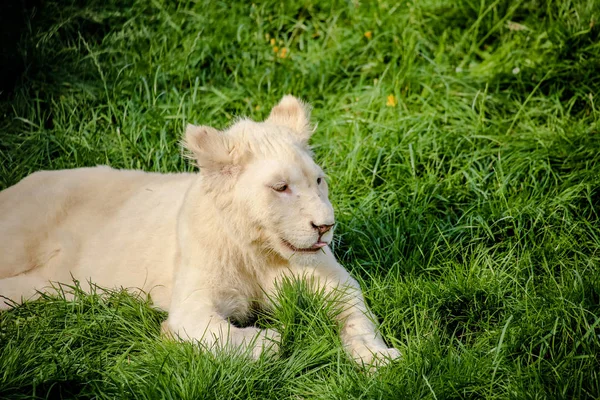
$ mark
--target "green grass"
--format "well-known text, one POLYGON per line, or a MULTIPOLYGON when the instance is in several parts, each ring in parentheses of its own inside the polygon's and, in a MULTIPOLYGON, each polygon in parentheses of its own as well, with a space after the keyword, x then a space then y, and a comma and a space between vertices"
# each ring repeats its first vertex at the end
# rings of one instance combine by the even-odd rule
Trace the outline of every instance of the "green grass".
MULTIPOLYGON (((47 0, 23 10, 21 40, 3 41, 12 51, 3 64, 7 72, 27 68, 0 96, 0 189, 12 185, 32 171, 108 164, 114 167, 166 172, 192 170, 181 156, 178 143, 186 121, 223 127, 241 115, 261 120, 284 93, 298 95, 314 105, 313 120, 319 124, 313 141, 316 157, 328 173, 338 223, 335 253, 359 281, 389 343, 401 349, 403 358, 372 376, 357 368, 342 353, 334 324, 328 317, 326 299, 308 294, 297 281, 281 289, 282 304, 272 315, 260 316, 257 323, 281 329, 284 340, 280 355, 250 363, 241 355, 213 355, 196 346, 159 339, 160 323, 166 316, 150 307, 148 300, 117 291, 77 294, 74 301, 65 301, 60 293, 0 314, 0 398, 58 397, 111 398, 429 398, 571 399, 600 397, 600 106, 600 3, 593 0, 334 1, 324 0, 235 2, 140 0, 47 0)), ((11 22, 22 20, 17 8, 11 22)))

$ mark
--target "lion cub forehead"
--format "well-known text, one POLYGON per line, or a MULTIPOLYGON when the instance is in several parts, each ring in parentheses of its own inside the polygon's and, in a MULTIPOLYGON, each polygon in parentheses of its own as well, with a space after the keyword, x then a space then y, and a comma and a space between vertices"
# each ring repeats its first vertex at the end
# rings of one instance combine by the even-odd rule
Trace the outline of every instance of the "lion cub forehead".
POLYGON ((323 171, 312 159, 308 154, 303 154, 297 153, 295 154, 290 154, 290 157, 282 158, 267 158, 257 159, 249 168, 252 174, 261 175, 268 181, 285 181, 289 183, 293 182, 312 181, 324 174, 323 171))
POLYGON ((288 128, 264 122, 257 122, 247 119, 242 119, 237 122, 228 129, 226 133, 234 142, 235 147, 240 150, 248 152, 255 156, 262 158, 277 158, 288 159, 302 153, 310 156, 309 149, 296 141, 294 136, 288 128))
POLYGON ((238 121, 228 129, 228 134, 237 139, 244 140, 275 140, 280 139, 289 142, 293 141, 293 135, 290 129, 284 126, 276 125, 266 122, 257 122, 246 118, 238 121))

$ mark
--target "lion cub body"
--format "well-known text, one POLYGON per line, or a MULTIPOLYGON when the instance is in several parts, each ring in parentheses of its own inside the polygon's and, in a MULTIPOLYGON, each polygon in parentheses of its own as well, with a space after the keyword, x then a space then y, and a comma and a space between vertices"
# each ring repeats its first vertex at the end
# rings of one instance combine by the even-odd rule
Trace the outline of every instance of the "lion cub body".
POLYGON ((3 212, 3 220, 0 226, 0 294, 15 300, 31 298, 38 290, 48 286, 50 282, 71 282, 73 278, 80 280, 84 286, 90 278, 96 284, 106 287, 123 287, 143 290, 151 294, 154 302, 160 308, 168 310, 171 297, 173 272, 177 250, 177 218, 187 191, 196 176, 192 174, 161 174, 138 171, 118 170, 102 166, 100 167, 55 171, 43 171, 32 174, 18 184, 0 193, 0 208, 3 212))
MULTIPOLYGON (((291 276, 314 279, 319 287, 338 292, 341 310, 338 315, 344 347, 355 360, 368 364, 399 356, 398 351, 385 345, 365 304, 358 284, 336 260, 329 247, 333 233, 334 216, 323 171, 314 162, 307 144, 311 133, 307 107, 294 97, 285 96, 264 122, 241 120, 223 132, 206 126, 187 126, 184 144, 193 154, 200 168, 200 174, 164 174, 117 170, 105 167, 35 173, 0 193, 0 296, 17 301, 28 299, 54 282, 71 282, 74 277, 84 285, 90 281, 103 287, 124 287, 149 292, 155 304, 169 313, 164 328, 176 337, 203 342, 208 348, 245 347, 256 357, 264 350, 277 348, 278 332, 251 327, 241 328, 229 324, 230 319, 244 320, 255 302, 266 306, 280 279, 291 276)), ((0 309, 8 305, 0 300, 0 309)))

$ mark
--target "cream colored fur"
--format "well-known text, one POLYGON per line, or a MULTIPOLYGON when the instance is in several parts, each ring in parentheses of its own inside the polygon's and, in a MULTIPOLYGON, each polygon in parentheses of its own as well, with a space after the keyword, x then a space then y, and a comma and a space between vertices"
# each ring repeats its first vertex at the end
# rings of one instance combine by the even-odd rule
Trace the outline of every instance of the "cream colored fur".
MULTIPOLYGON (((182 338, 201 341, 210 348, 232 346, 248 347, 254 356, 277 346, 279 333, 252 327, 238 328, 228 322, 229 318, 244 320, 254 302, 266 304, 283 276, 311 277, 329 290, 344 289, 340 302, 344 310, 339 316, 343 343, 350 356, 361 363, 376 365, 399 356, 397 349, 387 347, 377 332, 373 317, 366 306, 358 284, 335 259, 328 245, 332 241, 334 216, 322 170, 313 162, 307 143, 312 133, 307 107, 293 96, 285 96, 266 121, 258 123, 244 118, 222 133, 211 127, 188 125, 184 144, 194 155, 200 168, 200 174, 163 174, 118 170, 102 167, 36 172, 0 194, 0 295, 16 301, 32 298, 52 282, 91 281, 103 287, 124 287, 149 291, 156 306, 170 313, 163 328, 182 338)), ((9 307, 0 299, 0 309, 9 307)))

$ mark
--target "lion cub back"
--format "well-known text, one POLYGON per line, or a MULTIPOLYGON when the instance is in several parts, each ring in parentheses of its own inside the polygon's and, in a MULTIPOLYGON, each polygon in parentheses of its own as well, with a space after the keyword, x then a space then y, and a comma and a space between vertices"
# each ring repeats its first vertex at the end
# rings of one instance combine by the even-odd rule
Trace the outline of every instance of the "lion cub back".
MULTIPOLYGON (((75 262, 80 237, 89 237, 89 233, 108 223, 136 194, 145 189, 150 190, 154 187, 170 180, 181 181, 190 180, 191 174, 158 174, 127 170, 116 170, 105 166, 67 170, 36 172, 0 193, 0 279, 18 275, 43 267, 56 257, 69 255, 70 262, 75 262)), ((178 201, 184 194, 174 193, 178 201)))

